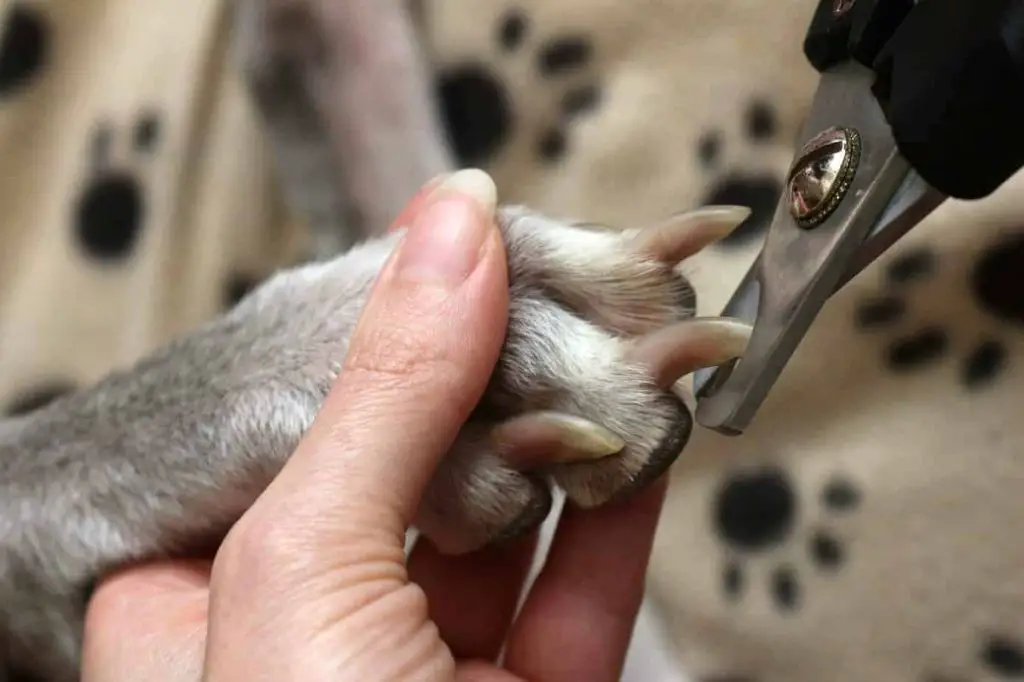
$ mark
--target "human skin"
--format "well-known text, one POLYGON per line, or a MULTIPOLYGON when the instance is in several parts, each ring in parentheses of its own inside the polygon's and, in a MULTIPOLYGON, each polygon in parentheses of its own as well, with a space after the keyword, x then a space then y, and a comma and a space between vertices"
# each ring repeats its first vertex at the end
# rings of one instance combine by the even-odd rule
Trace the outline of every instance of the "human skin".
POLYGON ((626 501, 585 512, 569 508, 563 515, 545 566, 517 618, 513 614, 535 542, 534 536, 460 557, 443 556, 422 541, 406 562, 403 538, 428 479, 487 385, 504 338, 508 287, 504 252, 493 222, 493 187, 469 194, 437 193, 433 182, 412 199, 394 224, 411 226, 406 240, 381 274, 352 339, 338 379, 315 422, 279 475, 230 532, 213 558, 139 565, 107 578, 92 597, 86 623, 83 657, 83 682, 287 680, 318 681, 411 680, 468 682, 618 680, 642 594, 644 577, 664 487, 661 481, 626 501), (493 663, 504 643, 507 648, 501 669, 493 663))

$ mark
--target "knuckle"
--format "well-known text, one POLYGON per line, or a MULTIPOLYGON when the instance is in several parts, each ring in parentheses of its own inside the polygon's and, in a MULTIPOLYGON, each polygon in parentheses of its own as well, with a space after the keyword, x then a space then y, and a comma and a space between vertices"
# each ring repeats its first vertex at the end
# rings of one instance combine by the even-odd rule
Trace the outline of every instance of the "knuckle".
POLYGON ((435 384, 448 381, 461 374, 461 367, 447 340, 432 329, 400 327, 384 324, 375 325, 350 348, 343 370, 351 376, 359 376, 369 378, 376 384, 400 386, 407 390, 411 384, 435 384))
POLYGON ((214 574, 225 578, 226 582, 233 583, 243 579, 257 585, 263 582, 264 574, 273 574, 283 571, 295 556, 296 538, 292 531, 274 515, 259 514, 254 512, 244 515, 233 528, 218 552, 214 567, 214 574))
POLYGON ((295 518, 294 510, 277 504, 264 508, 254 507, 236 523, 221 546, 214 561, 211 581, 226 601, 247 601, 255 598, 270 599, 278 597, 292 586, 302 584, 316 574, 316 561, 311 555, 309 532, 304 529, 304 518, 295 518))

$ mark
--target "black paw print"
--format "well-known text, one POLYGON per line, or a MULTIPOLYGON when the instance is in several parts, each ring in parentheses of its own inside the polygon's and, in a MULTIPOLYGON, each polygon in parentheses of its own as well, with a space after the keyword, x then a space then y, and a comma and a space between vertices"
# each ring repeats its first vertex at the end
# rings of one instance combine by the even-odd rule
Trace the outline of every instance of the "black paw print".
POLYGON ((10 6, 5 16, 0 16, 0 98, 16 92, 28 86, 41 72, 49 56, 51 31, 49 21, 37 8, 21 3, 16 3, 10 6))
POLYGON ((979 660, 987 672, 999 679, 1024 680, 1024 647, 1015 639, 999 635, 994 635, 986 638, 979 654, 979 660))
POLYGON ((238 272, 229 277, 225 284, 222 292, 223 304, 224 308, 228 309, 232 308, 236 305, 257 287, 263 280, 247 273, 238 272))
MULTIPOLYGON (((817 521, 798 523, 800 499, 788 474, 778 467, 765 467, 756 470, 737 472, 725 480, 715 499, 714 516, 715 531, 724 544, 727 556, 722 575, 722 588, 727 597, 734 600, 741 598, 750 583, 746 562, 757 555, 782 550, 781 554, 793 555, 798 545, 794 541, 799 538, 806 543, 800 552, 816 569, 835 572, 846 560, 846 547, 825 524, 817 521)), ((768 589, 778 610, 788 612, 797 608, 801 598, 801 588, 794 560, 791 556, 773 562, 768 579, 768 589)), ((825 484, 816 503, 826 517, 840 515, 856 508, 861 500, 859 490, 845 478, 836 477, 825 484)))
MULTIPOLYGON (((721 130, 713 129, 704 133, 698 142, 697 155, 702 166, 716 176, 701 203, 705 205, 716 205, 725 204, 747 206, 753 211, 751 217, 718 244, 725 247, 737 247, 754 241, 768 225, 773 215, 783 188, 782 178, 772 173, 739 168, 722 168, 722 158, 724 154, 725 136, 721 130)), ((778 122, 774 107, 768 101, 756 100, 750 103, 744 114, 743 142, 752 145, 762 145, 775 143, 778 133, 778 122)))
POLYGON ((925 674, 922 678, 922 682, 981 682, 985 680, 1024 680, 1024 647, 1017 639, 1003 635, 996 634, 985 637, 976 654, 976 660, 981 669, 980 675, 925 674))
POLYGON ((74 207, 74 229, 79 243, 85 253, 97 261, 110 262, 124 261, 129 257, 143 227, 146 213, 146 197, 142 183, 142 166, 158 145, 160 133, 160 120, 156 114, 144 113, 138 118, 126 139, 118 139, 112 126, 106 122, 98 125, 91 139, 91 174, 78 197, 74 207), (123 164, 114 161, 119 152, 128 158, 123 164), (120 142, 121 148, 114 147, 120 142))
POLYGON ((77 388, 72 381, 52 379, 37 384, 32 388, 24 390, 8 400, 3 410, 4 416, 20 416, 41 409, 60 397, 71 393, 77 388))
MULTIPOLYGON (((1019 327, 1024 324, 1024 297, 1020 285, 1020 273, 1024 271, 1024 232, 1006 234, 981 252, 971 270, 969 287, 976 304, 984 311, 1006 326, 1019 327)), ((902 321, 907 311, 905 296, 907 286, 912 282, 926 280, 935 273, 937 257, 926 247, 902 253, 890 263, 887 269, 887 290, 877 297, 862 301, 855 310, 855 324, 860 330, 892 329, 902 321)), ((891 371, 903 373, 927 368, 944 358, 951 349, 951 331, 940 323, 924 325, 899 336, 885 349, 884 362, 891 371)), ((979 389, 992 384, 1009 363, 1005 341, 995 334, 978 341, 959 361, 960 382, 967 389, 979 389)))
MULTIPOLYGON (((531 19, 521 10, 511 9, 505 13, 495 31, 494 40, 497 49, 504 58, 512 59, 527 49, 539 79, 559 95, 558 116, 536 142, 536 153, 541 161, 552 164, 565 156, 569 146, 568 137, 570 124, 583 115, 596 109, 600 103, 601 94, 599 86, 587 77, 583 82, 567 77, 587 70, 592 61, 594 48, 590 38, 581 34, 559 34, 537 44, 530 43, 531 19)), ((438 90, 442 115, 453 151, 462 166, 484 166, 501 150, 511 137, 515 126, 515 114, 512 95, 495 68, 481 62, 466 62, 446 68, 439 75, 438 90)))

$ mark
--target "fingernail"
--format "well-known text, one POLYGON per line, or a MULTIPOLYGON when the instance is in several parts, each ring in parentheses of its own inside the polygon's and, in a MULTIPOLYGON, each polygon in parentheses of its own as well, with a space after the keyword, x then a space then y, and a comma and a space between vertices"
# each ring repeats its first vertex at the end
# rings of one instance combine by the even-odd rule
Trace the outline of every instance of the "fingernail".
POLYGON ((397 263, 397 276, 409 281, 429 282, 452 287, 464 281, 479 263, 483 245, 491 228, 491 222, 482 218, 481 214, 488 216, 493 214, 496 204, 496 188, 489 176, 481 171, 469 170, 453 174, 434 190, 428 203, 416 218, 401 245, 397 263))
POLYGON ((440 185, 449 178, 451 177, 452 173, 444 172, 433 177, 425 183, 423 185, 420 192, 425 198, 431 197, 440 185))
POLYGON ((431 192, 430 198, 438 198, 451 193, 461 194, 472 198, 486 215, 491 215, 495 210, 497 202, 497 190, 493 179, 484 171, 472 168, 458 171, 441 178, 442 182, 431 192))

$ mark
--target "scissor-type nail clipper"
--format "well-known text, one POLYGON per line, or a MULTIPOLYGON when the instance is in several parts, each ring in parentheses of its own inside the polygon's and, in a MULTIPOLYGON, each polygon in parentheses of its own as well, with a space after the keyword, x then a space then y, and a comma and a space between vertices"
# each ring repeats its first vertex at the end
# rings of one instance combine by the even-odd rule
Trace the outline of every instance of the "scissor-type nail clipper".
POLYGON ((821 0, 804 41, 804 54, 821 76, 780 201, 758 257, 722 313, 752 323, 755 328, 744 355, 726 366, 699 372, 695 379, 698 423, 722 433, 738 436, 750 422, 827 299, 947 198, 978 199, 992 193, 1024 164, 1024 0, 821 0))

